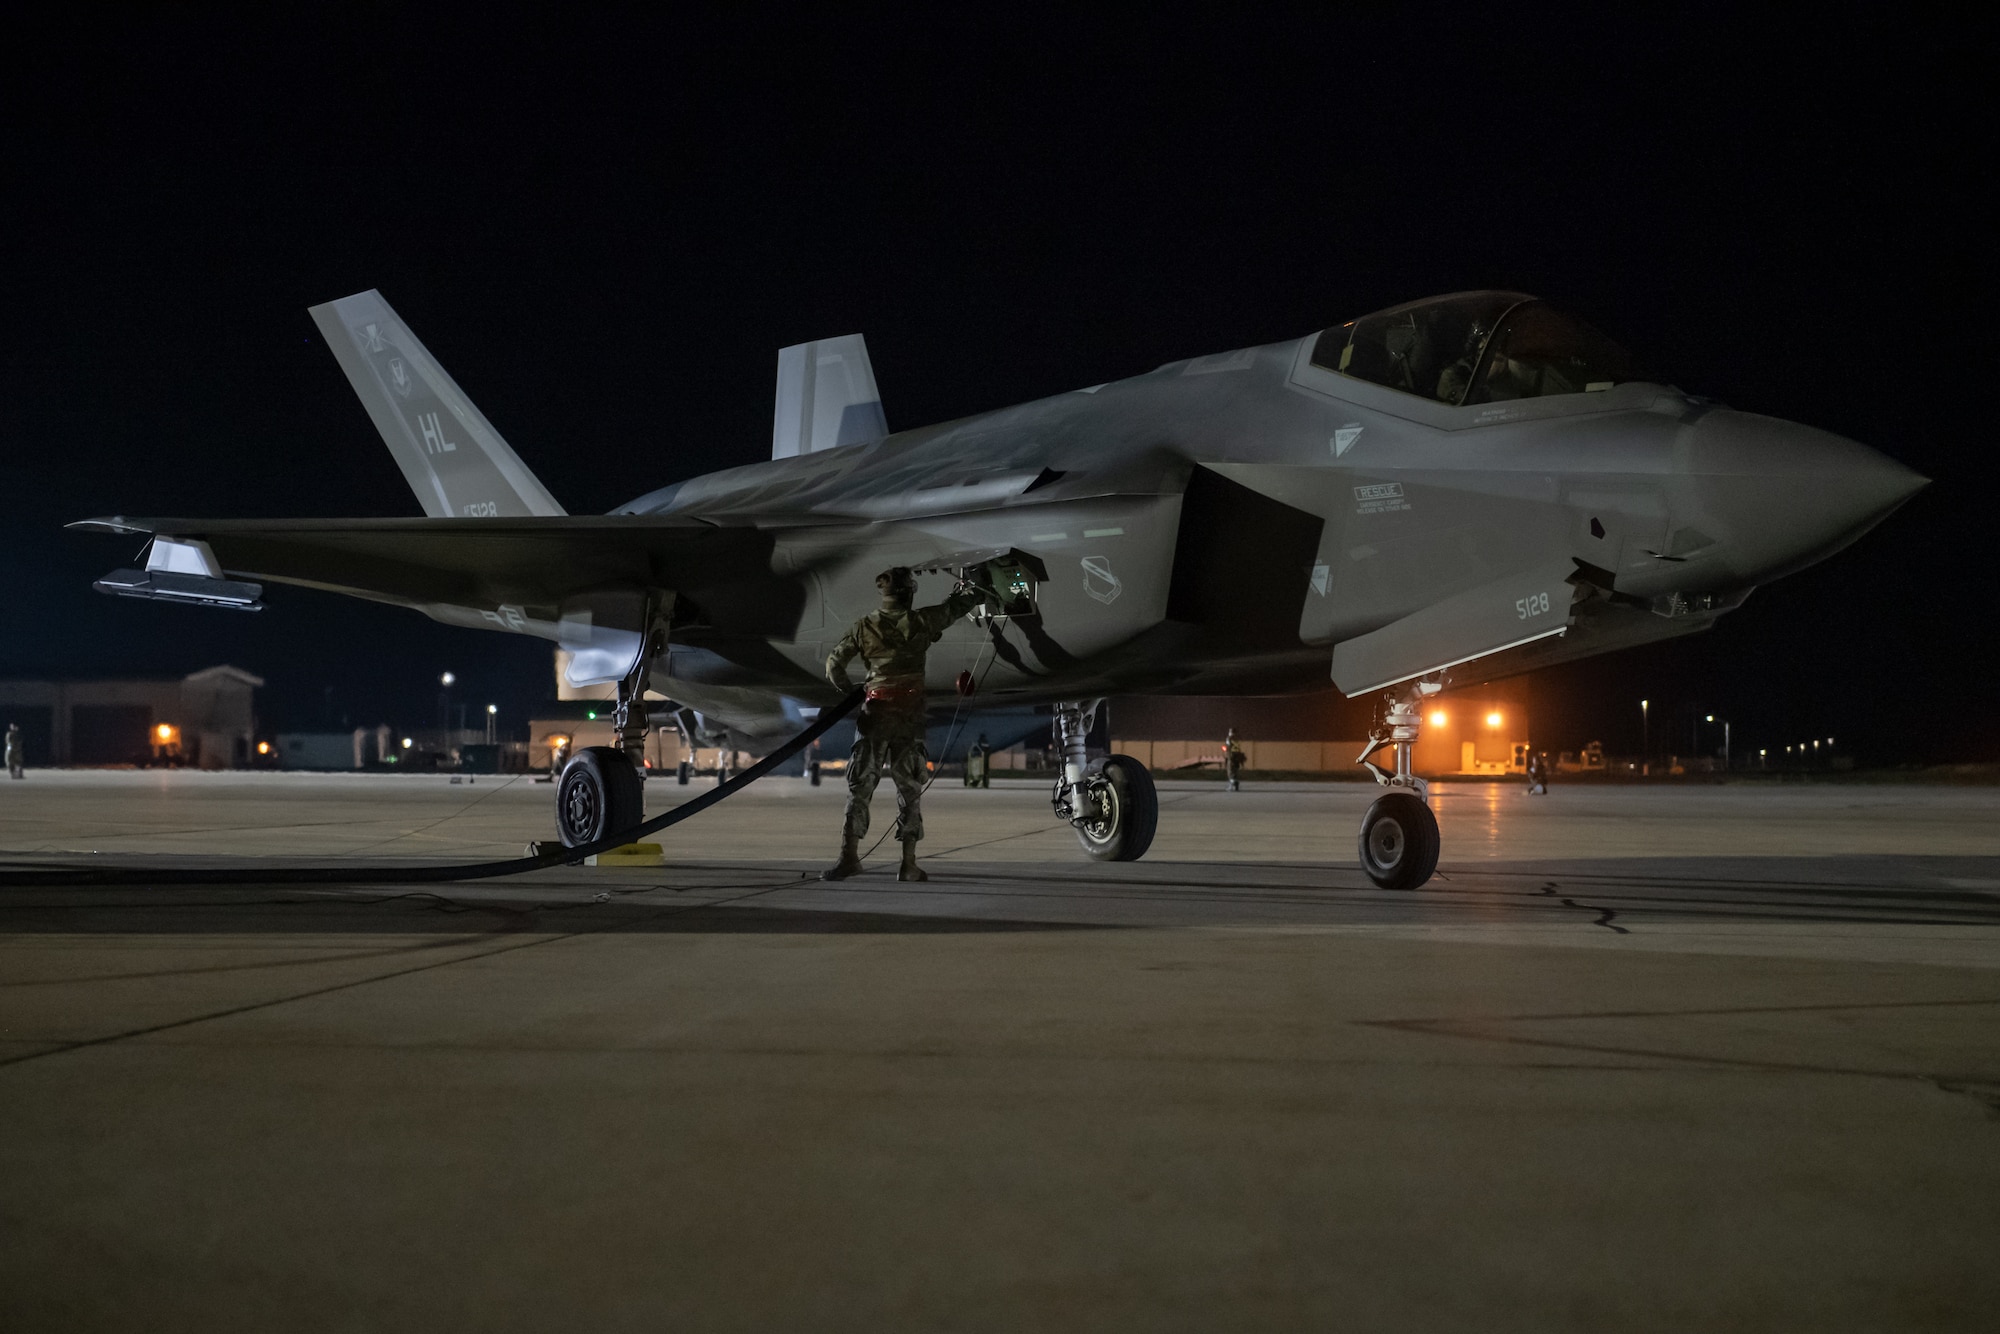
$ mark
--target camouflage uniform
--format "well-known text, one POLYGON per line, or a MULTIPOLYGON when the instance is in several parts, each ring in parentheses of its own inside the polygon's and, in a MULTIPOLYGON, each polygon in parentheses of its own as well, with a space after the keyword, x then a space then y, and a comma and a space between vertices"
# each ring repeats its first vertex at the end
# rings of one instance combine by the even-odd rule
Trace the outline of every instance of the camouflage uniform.
POLYGON ((828 679, 843 690, 849 688, 848 666, 858 655, 867 671, 867 697, 856 723, 856 739, 846 774, 849 793, 843 829, 844 840, 855 844, 866 834, 870 821, 869 804, 885 766, 898 793, 897 839, 910 844, 924 837, 919 802, 927 777, 923 673, 927 651, 945 629, 979 605, 983 598, 973 590, 960 590, 941 603, 926 608, 883 609, 861 618, 835 647, 824 663, 828 679))

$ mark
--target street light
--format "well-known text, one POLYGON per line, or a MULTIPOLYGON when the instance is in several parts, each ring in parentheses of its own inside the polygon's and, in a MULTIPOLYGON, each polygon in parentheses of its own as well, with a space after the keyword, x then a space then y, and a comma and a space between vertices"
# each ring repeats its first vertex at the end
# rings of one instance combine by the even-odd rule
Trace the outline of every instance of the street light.
POLYGON ((1643 699, 1640 702, 1642 713, 1642 772, 1650 773, 1649 708, 1649 700, 1643 699))
POLYGON ((486 743, 490 745, 495 743, 495 737, 497 705, 489 703, 486 708, 487 719, 486 724, 486 743))
MULTIPOLYGON (((1731 767, 1731 727, 1729 721, 1725 719, 1720 721, 1724 729, 1724 767, 1726 773, 1731 767)), ((1714 714, 1704 715, 1704 721, 1713 725, 1718 721, 1714 714)))

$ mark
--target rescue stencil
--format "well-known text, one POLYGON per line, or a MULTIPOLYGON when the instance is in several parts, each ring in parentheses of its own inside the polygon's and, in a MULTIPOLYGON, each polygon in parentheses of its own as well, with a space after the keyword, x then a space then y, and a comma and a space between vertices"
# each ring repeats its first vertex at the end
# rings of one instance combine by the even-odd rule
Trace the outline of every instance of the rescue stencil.
POLYGON ((1411 508, 1407 500, 1401 483, 1389 482, 1354 487, 1356 513, 1363 515, 1407 510, 1411 508))

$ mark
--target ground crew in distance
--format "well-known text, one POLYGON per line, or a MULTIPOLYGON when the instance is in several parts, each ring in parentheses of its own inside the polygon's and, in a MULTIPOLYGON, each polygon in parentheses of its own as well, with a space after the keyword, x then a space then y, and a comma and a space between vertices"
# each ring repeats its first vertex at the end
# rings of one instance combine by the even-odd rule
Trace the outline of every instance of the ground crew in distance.
POLYGON ((964 787, 990 788, 991 747, 983 731, 968 750, 965 762, 964 787))
POLYGON ((1224 744, 1224 766, 1227 791, 1240 791, 1240 776, 1247 759, 1244 753, 1237 743, 1232 728, 1227 731, 1224 744))
POLYGON ((927 779, 924 673, 927 651, 951 624, 990 599, 985 593, 963 584, 942 603, 920 609, 912 607, 917 584, 910 568, 897 566, 881 573, 875 581, 882 598, 881 609, 859 619, 828 656, 824 670, 829 681, 844 692, 851 688, 848 666, 858 656, 867 672, 866 698, 856 722, 856 738, 846 774, 848 789, 839 862, 821 874, 824 880, 842 880, 862 871, 858 846, 870 826, 869 803, 886 766, 899 798, 896 836, 903 846, 898 880, 923 881, 929 877, 916 865, 915 845, 924 837, 919 801, 927 779))
POLYGON ((11 779, 18 780, 24 778, 24 751, 22 734, 17 723, 10 723, 5 734, 4 758, 11 779))

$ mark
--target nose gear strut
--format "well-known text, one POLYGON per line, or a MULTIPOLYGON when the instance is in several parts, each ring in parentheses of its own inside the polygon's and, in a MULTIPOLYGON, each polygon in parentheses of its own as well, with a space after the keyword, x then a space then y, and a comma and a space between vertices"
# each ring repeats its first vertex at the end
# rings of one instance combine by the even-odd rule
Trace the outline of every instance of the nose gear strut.
POLYGON ((1357 759, 1387 791, 1372 804, 1363 821, 1359 841, 1359 857, 1362 868, 1372 882, 1383 888, 1412 889, 1424 884, 1434 872, 1441 843, 1436 817, 1429 805, 1430 784, 1413 773, 1412 752, 1422 730, 1424 702, 1443 691, 1444 680, 1411 682, 1402 692, 1385 694, 1383 715, 1371 729, 1368 742, 1357 759), (1372 761, 1370 757, 1385 746, 1394 747, 1393 773, 1372 761))
POLYGON ((1370 770, 1378 784, 1391 788, 1413 791, 1428 804, 1429 784, 1412 772, 1412 750, 1421 733, 1423 702, 1442 691, 1445 683, 1441 680, 1412 682, 1402 695, 1391 692, 1384 696, 1385 707, 1382 717, 1371 729, 1368 741, 1356 762, 1370 770), (1372 761, 1369 757, 1387 745, 1393 745, 1395 771, 1391 773, 1372 761))

